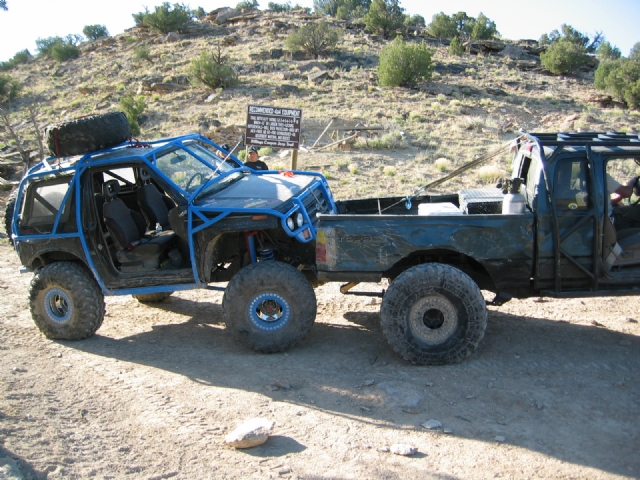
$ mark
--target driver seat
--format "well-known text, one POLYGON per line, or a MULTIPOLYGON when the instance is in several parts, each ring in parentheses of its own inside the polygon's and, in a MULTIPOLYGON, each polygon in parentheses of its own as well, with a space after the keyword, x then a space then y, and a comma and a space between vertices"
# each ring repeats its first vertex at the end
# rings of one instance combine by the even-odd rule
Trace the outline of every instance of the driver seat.
POLYGON ((176 206, 174 202, 167 196, 163 194, 157 189, 155 185, 150 182, 151 176, 144 168, 139 168, 139 177, 142 183, 137 192, 137 202, 147 222, 149 229, 153 230, 158 223, 164 230, 170 229, 168 212, 176 206))
POLYGON ((145 235, 146 223, 142 216, 128 208, 118 196, 120 186, 117 180, 111 180, 104 183, 103 190, 105 201, 103 208, 104 221, 117 249, 116 257, 123 267, 130 267, 148 269, 158 269, 162 262, 170 253, 177 237, 173 231, 151 232, 145 235))

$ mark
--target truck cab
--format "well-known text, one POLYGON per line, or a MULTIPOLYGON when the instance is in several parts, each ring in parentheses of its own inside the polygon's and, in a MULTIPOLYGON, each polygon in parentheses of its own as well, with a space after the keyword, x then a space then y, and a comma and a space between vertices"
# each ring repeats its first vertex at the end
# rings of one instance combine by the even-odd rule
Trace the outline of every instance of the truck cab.
POLYGON ((640 205, 635 202, 613 207, 610 200, 612 179, 619 178, 617 184, 626 183, 640 174, 636 160, 640 155, 640 143, 636 135, 598 133, 594 134, 532 134, 518 142, 513 164, 514 176, 525 179, 521 193, 525 196, 527 207, 536 217, 535 258, 532 274, 532 294, 564 297, 635 293, 640 283, 640 205))

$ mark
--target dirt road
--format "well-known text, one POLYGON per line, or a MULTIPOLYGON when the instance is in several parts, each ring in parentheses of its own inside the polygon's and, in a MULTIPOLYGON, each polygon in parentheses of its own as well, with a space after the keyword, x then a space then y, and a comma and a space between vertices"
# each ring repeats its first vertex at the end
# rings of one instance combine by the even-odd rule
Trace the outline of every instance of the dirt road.
POLYGON ((300 478, 315 479, 380 478, 463 479, 472 478, 640 478, 640 330, 637 297, 578 300, 513 301, 499 308, 490 307, 488 332, 475 355, 455 366, 423 367, 407 364, 389 349, 379 327, 379 302, 369 297, 341 296, 335 283, 318 288, 318 318, 310 337, 286 354, 258 355, 233 343, 222 325, 221 293, 200 290, 177 293, 158 305, 142 305, 129 296, 107 298, 106 321, 94 337, 80 342, 49 341, 38 332, 28 312, 27 290, 31 275, 19 275, 17 256, 3 238, 0 255, 0 478, 144 478, 300 478), (224 435, 244 419, 258 416, 276 421, 275 433, 263 446, 237 451, 223 444, 224 435), (416 446, 419 453, 406 458, 384 451, 395 442, 416 446), (430 431, 420 424, 437 419, 444 428, 430 431))

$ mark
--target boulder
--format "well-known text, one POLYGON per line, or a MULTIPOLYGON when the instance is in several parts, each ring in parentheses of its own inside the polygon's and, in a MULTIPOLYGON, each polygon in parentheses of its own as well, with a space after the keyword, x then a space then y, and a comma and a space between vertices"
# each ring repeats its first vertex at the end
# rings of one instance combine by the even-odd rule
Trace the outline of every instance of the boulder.
POLYGON ((220 10, 216 16, 215 21, 218 24, 222 24, 226 23, 230 19, 236 17, 242 13, 240 10, 232 8, 228 8, 220 10))
POLYGON ((297 94, 299 92, 299 88, 297 86, 284 84, 279 86, 274 89, 274 95, 278 97, 286 97, 293 94, 297 94))
POLYGON ((315 69, 319 70, 320 71, 325 71, 328 69, 327 68, 323 63, 315 61, 312 61, 308 63, 307 64, 298 66, 298 70, 303 73, 310 72, 315 69))
POLYGON ((297 51, 291 52, 291 59, 295 61, 299 61, 308 59, 309 58, 306 52, 305 52, 301 50, 297 51))
POLYGON ((309 74, 307 76, 309 83, 319 84, 326 80, 332 79, 331 78, 327 71, 320 71, 318 72, 313 72, 309 74))
POLYGON ((501 52, 500 50, 500 55, 504 56, 511 59, 516 60, 522 59, 524 55, 523 49, 517 46, 513 45, 507 45, 501 52))
POLYGON ((235 448, 248 448, 260 445, 264 443, 272 432, 274 427, 274 422, 263 418, 254 418, 246 421, 240 425, 225 437, 225 443, 235 448))
POLYGON ((279 59, 283 57, 284 55, 284 51, 281 49, 273 49, 269 51, 270 55, 270 58, 273 59, 279 59))

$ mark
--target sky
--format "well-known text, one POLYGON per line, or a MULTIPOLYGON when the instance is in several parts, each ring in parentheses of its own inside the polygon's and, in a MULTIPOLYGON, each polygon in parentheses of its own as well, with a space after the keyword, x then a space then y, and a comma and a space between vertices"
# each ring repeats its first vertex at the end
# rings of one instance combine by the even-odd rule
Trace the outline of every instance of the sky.
MULTIPOLYGON (((500 34, 507 39, 539 39, 542 34, 559 28, 565 22, 578 30, 591 36, 597 31, 603 33, 608 41, 619 48, 624 56, 628 55, 633 45, 640 40, 640 0, 537 0, 526 2, 515 2, 511 0, 451 0, 436 2, 425 0, 400 0, 406 13, 423 15, 428 25, 433 15, 442 11, 449 15, 461 11, 476 18, 481 11, 495 23, 500 34)), ((151 12, 162 0, 109 0, 101 1, 79 0, 7 0, 8 11, 0 11, 0 61, 10 60, 17 51, 27 49, 33 54, 37 53, 35 39, 57 36, 64 37, 69 34, 81 34, 84 25, 105 25, 112 36, 134 26, 132 14, 144 11, 145 5, 151 12)), ((239 0, 171 0, 171 4, 182 3, 193 9, 201 7, 208 12, 223 6, 235 6, 239 0)), ((313 0, 291 0, 292 3, 312 8, 313 0)), ((266 8, 270 0, 259 0, 260 8, 266 8)), ((286 0, 272 0, 283 4, 286 0)))

